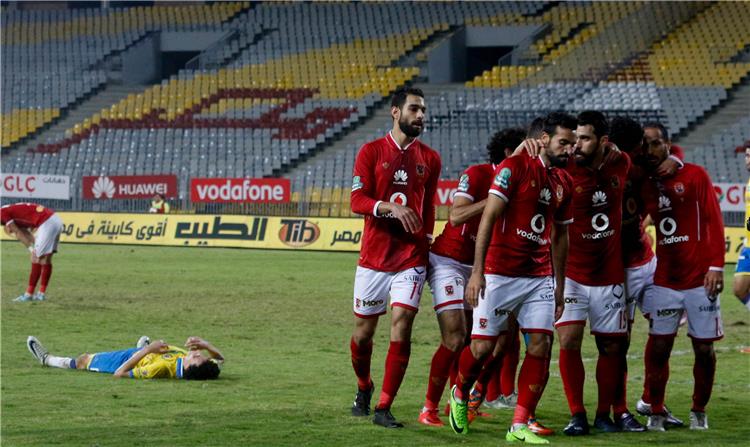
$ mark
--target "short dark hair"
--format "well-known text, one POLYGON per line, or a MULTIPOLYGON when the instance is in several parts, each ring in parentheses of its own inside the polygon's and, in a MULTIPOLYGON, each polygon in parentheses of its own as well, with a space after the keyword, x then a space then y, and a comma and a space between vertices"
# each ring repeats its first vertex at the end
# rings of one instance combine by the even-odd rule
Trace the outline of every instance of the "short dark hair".
POLYGON ((539 138, 544 130, 544 121, 545 121, 544 117, 537 117, 530 123, 527 132, 527 138, 539 138))
POLYGON ((506 128, 494 134, 487 146, 488 157, 491 163, 496 164, 500 164, 506 157, 505 150, 509 148, 511 152, 523 141, 526 133, 522 128, 506 128))
POLYGON ((214 361, 210 359, 198 365, 192 365, 185 369, 182 377, 186 380, 213 380, 218 378, 220 371, 219 365, 214 361))
POLYGON ((666 127, 662 124, 658 122, 653 121, 642 124, 644 129, 649 128, 656 128, 660 130, 662 138, 666 141, 670 141, 670 138, 669 133, 666 127))
POLYGON ((640 147, 642 143, 644 132, 640 124, 636 121, 628 117, 614 117, 610 123, 609 140, 615 144, 620 149, 626 152, 630 152, 640 147))
POLYGON ((582 126, 591 125, 593 128, 594 134, 599 138, 609 134, 609 123, 605 115, 598 111, 588 110, 580 113, 577 117, 577 125, 582 126))
POLYGON ((558 126, 575 131, 577 124, 576 118, 566 113, 560 112, 552 112, 544 117, 542 129, 544 133, 546 133, 551 136, 555 135, 558 126))
POLYGON ((391 99, 391 107, 396 107, 400 109, 402 108, 406 101, 407 96, 410 95, 418 96, 424 99, 424 94, 421 89, 413 87, 404 87, 397 90, 393 95, 391 99))

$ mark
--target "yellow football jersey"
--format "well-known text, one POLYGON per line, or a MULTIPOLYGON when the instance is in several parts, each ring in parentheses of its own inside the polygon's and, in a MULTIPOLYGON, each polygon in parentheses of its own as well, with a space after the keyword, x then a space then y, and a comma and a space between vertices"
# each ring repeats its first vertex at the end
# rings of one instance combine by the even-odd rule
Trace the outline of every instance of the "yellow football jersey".
POLYGON ((132 377, 142 379, 169 378, 182 378, 182 359, 188 354, 185 350, 175 346, 169 345, 168 352, 148 354, 138 362, 131 372, 132 377))
POLYGON ((746 230, 745 234, 745 247, 750 247, 750 231, 747 227, 748 219, 750 219, 750 178, 748 181, 745 192, 745 206, 746 204, 745 223, 746 230))

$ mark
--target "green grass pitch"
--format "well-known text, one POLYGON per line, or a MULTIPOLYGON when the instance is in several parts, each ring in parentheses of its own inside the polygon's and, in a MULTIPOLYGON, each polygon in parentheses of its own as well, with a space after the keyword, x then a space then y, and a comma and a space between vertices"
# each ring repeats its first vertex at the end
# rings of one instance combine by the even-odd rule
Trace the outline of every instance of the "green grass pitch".
MULTIPOLYGON (((19 243, 2 243, 2 404, 2 445, 128 446, 133 445, 193 446, 285 445, 338 446, 404 446, 501 445, 512 413, 492 410, 493 417, 474 423, 468 436, 454 435, 448 427, 437 429, 422 426, 415 421, 423 401, 430 360, 440 337, 427 287, 415 325, 411 363, 392 412, 407 425, 403 430, 386 430, 348 414, 356 387, 348 350, 352 322, 351 296, 357 254, 181 248, 63 245, 56 259, 47 303, 11 303, 24 290, 29 269, 28 254, 19 243), (138 381, 91 373, 44 368, 34 361, 25 347, 26 335, 36 335, 55 354, 68 355, 129 347, 143 334, 181 344, 191 335, 200 335, 215 343, 228 358, 220 380, 212 382, 138 381)), ((738 346, 750 344, 750 314, 729 292, 721 296, 726 336, 718 345, 718 370, 712 399, 708 408, 710 431, 700 432, 678 429, 659 434, 597 434, 580 440, 558 434, 550 438, 553 445, 716 445, 747 444, 750 436, 746 417, 750 408, 750 355, 739 353, 738 346)), ((667 402, 676 415, 687 420, 692 390, 692 353, 683 327, 675 346, 667 402)), ((556 346, 551 378, 537 415, 559 433, 569 417, 557 366, 556 346)), ((648 324, 638 317, 630 354, 629 401, 632 410, 641 390, 643 371, 642 354, 648 324)), ((388 317, 383 318, 374 344, 373 375, 379 390, 387 345, 388 317)), ((595 408, 594 345, 588 336, 583 350, 586 360, 586 403, 591 418, 595 408)), ((729 265, 725 277, 729 288, 734 267, 729 265)))

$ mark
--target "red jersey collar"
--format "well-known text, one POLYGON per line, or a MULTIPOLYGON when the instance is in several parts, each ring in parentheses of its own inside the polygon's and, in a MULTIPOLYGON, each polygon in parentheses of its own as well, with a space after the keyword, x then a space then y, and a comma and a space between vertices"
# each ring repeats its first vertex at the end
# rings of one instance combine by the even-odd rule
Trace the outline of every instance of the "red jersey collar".
POLYGON ((392 131, 389 131, 386 137, 386 138, 390 140, 390 141, 395 147, 401 151, 405 151, 413 144, 417 141, 417 137, 410 143, 405 146, 405 147, 401 148, 401 146, 400 146, 392 135, 392 131))

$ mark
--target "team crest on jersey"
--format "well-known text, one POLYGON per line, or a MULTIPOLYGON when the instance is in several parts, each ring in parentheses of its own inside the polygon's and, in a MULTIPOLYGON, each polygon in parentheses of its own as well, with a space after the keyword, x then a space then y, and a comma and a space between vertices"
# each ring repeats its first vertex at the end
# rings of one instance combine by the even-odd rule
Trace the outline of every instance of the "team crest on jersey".
POLYGON ((546 205, 549 205, 551 198, 551 193, 548 188, 544 187, 540 192, 538 201, 546 205))
POLYGON ((484 329, 488 328, 487 327, 488 320, 485 318, 480 318, 479 320, 479 324, 480 328, 484 329))
POLYGON ((575 192, 579 194, 583 192, 583 188, 581 186, 577 186, 575 189, 575 192))
POLYGON ((359 176, 354 176, 352 182, 352 191, 355 191, 362 188, 363 187, 363 183, 361 181, 361 177, 359 176))
POLYGON ((384 162, 383 161, 382 166, 384 169, 388 169, 389 165, 389 163, 388 162, 384 162))
POLYGON ((44 207, 40 205, 36 207, 36 212, 40 212, 39 213, 44 211, 44 207))
POLYGON ((454 294, 454 287, 451 285, 447 285, 446 284, 445 289, 446 296, 453 296, 454 294))
POLYGON ((424 176, 426 168, 425 165, 417 164, 416 167, 416 171, 419 176, 424 176))
POLYGON ((558 201, 561 201, 563 198, 563 193, 564 193, 562 185, 558 185, 556 191, 556 196, 558 201))
POLYGON ((510 180, 512 173, 510 169, 506 167, 501 170, 499 174, 495 177, 494 184, 505 189, 509 188, 510 180))
POLYGON ((535 188, 536 186, 536 181, 532 179, 530 183, 532 188, 535 188))
POLYGON ((459 181, 457 189, 462 192, 467 192, 469 188, 469 175, 467 174, 463 174, 459 179, 459 181))
POLYGON ((677 194, 681 195, 684 194, 685 190, 685 187, 683 183, 681 182, 679 182, 674 185, 674 190, 677 194))
POLYGON ((620 181, 619 177, 615 176, 613 176, 610 181, 612 189, 619 189, 620 185, 620 181))

